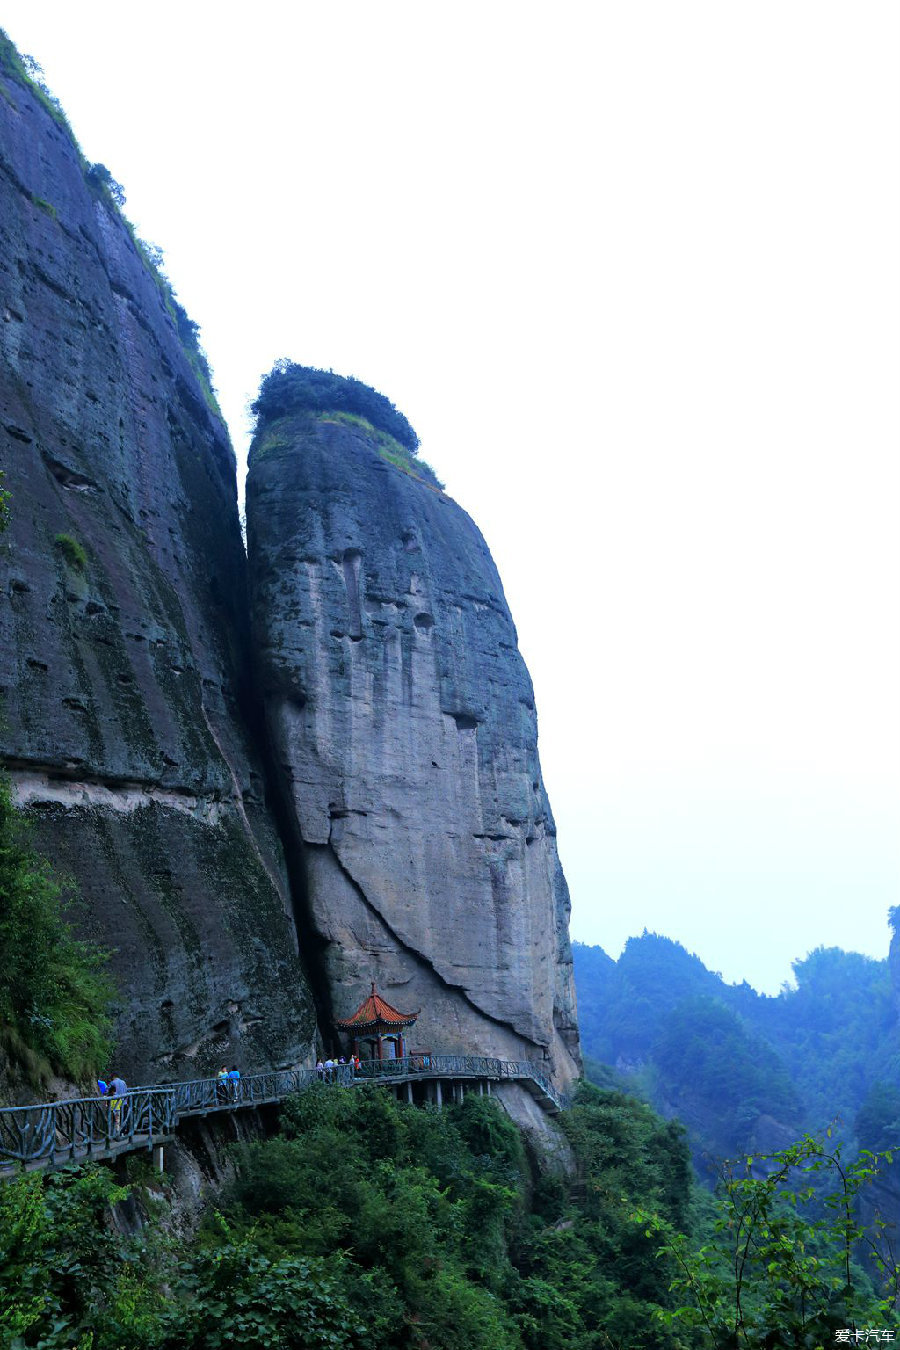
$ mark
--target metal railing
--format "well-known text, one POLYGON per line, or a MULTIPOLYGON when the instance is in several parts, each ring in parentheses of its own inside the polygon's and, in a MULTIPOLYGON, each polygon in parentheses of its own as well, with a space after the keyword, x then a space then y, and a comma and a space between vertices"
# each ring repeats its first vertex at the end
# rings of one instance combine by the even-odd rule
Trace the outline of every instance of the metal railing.
POLYGON ((463 1055, 419 1055, 402 1058, 364 1061, 355 1072, 350 1065, 338 1066, 331 1070, 333 1081, 356 1083, 369 1081, 392 1082, 429 1078, 512 1080, 531 1080, 545 1097, 561 1110, 567 1105, 567 1099, 555 1089, 541 1070, 528 1061, 513 1062, 490 1057, 463 1055))
POLYGON ((280 1100, 291 1093, 300 1090, 316 1080, 316 1072, 313 1068, 270 1071, 242 1077, 236 1081, 224 1083, 216 1078, 210 1078, 173 1083, 168 1087, 174 1092, 177 1115, 183 1116, 230 1108, 258 1105, 280 1100))
POLYGON ((53 1166, 143 1146, 150 1147, 162 1137, 168 1135, 176 1125, 175 1094, 171 1088, 136 1089, 120 1097, 79 1099, 31 1106, 0 1109, 0 1171, 17 1163, 28 1165, 44 1162, 53 1166))
POLYGON ((331 1069, 302 1068, 278 1070, 245 1076, 227 1083, 209 1078, 131 1089, 124 1096, 78 1099, 29 1106, 0 1108, 0 1178, 11 1174, 19 1165, 53 1167, 144 1147, 151 1148, 175 1131, 181 1118, 277 1102, 320 1081, 348 1088, 375 1081, 386 1085, 429 1079, 519 1080, 531 1085, 558 1110, 569 1104, 538 1067, 526 1061, 515 1062, 482 1056, 420 1054, 398 1059, 364 1061, 356 1071, 352 1064, 334 1064, 331 1069))

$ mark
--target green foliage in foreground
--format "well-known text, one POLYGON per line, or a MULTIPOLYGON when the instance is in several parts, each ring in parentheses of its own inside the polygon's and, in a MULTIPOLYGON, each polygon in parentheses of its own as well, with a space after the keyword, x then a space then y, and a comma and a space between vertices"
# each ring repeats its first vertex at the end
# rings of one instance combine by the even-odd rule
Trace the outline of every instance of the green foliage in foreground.
POLYGON ((637 1206, 670 1226, 682 1220, 687 1202, 688 1160, 677 1129, 616 1094, 587 1089, 565 1120, 581 1176, 575 1184, 535 1171, 517 1131, 495 1100, 474 1097, 443 1111, 399 1104, 382 1089, 339 1092, 323 1085, 285 1105, 280 1136, 237 1148, 235 1180, 192 1237, 177 1236, 165 1197, 137 1186, 131 1204, 140 1203, 146 1219, 138 1238, 125 1238, 113 1225, 109 1208, 124 1201, 125 1192, 103 1168, 24 1177, 0 1189, 0 1347, 4 1350, 204 1350, 208 1347, 332 1347, 368 1350, 677 1350, 681 1342, 653 1319, 656 1307, 673 1307, 667 1288, 677 1268, 656 1256, 658 1241, 635 1214, 637 1206))
POLYGON ((874 1157, 852 1166, 812 1139, 726 1174, 717 1200, 701 1190, 702 1205, 691 1204, 689 1159, 680 1127, 618 1093, 583 1086, 562 1123, 578 1166, 575 1180, 537 1171, 515 1128, 495 1101, 474 1097, 443 1111, 398 1104, 383 1088, 341 1092, 322 1085, 285 1104, 279 1136, 235 1147, 233 1181, 191 1235, 173 1221, 169 1200, 140 1157, 128 1160, 134 1187, 119 1186, 107 1168, 72 1169, 49 1177, 27 1175, 0 1187, 0 1350, 434 1350, 795 1350, 832 1345, 838 1328, 895 1328, 896 1270, 881 1263, 882 1295, 856 1264, 870 1244, 856 1218, 856 1196, 874 1176, 874 1157), (114 1225, 113 1208, 124 1204, 130 1188, 130 1221, 114 1225), (136 1209, 145 1216, 137 1237, 129 1237, 136 1209))
POLYGON ((800 1143, 755 1163, 765 1165, 765 1175, 754 1175, 752 1157, 739 1169, 728 1169, 723 1178, 711 1240, 697 1250, 684 1235, 673 1231, 658 1215, 647 1215, 648 1232, 662 1238, 660 1256, 675 1261, 680 1269, 672 1287, 685 1301, 681 1307, 656 1313, 662 1327, 684 1327, 692 1350, 751 1350, 760 1346, 786 1350, 834 1345, 838 1332, 859 1329, 897 1330, 898 1271, 881 1224, 868 1233, 857 1220, 857 1196, 875 1177, 879 1158, 867 1153, 851 1164, 844 1163, 839 1146, 831 1150, 807 1135, 800 1143), (856 1264, 859 1257, 871 1257, 882 1286, 882 1296, 877 1295, 867 1274, 856 1264))
POLYGON ((643 1350, 729 1350, 830 1346, 838 1328, 897 1327, 891 1300, 877 1297, 855 1260, 865 1236, 855 1217, 855 1198, 874 1173, 872 1158, 850 1167, 811 1138, 769 1159, 762 1177, 748 1167, 726 1175, 705 1241, 687 1236, 689 1163, 679 1128, 619 1094, 585 1087, 563 1124, 580 1168, 576 1186, 532 1171, 517 1131, 493 1101, 474 1098, 443 1112, 399 1105, 382 1090, 341 1093, 322 1086, 287 1104, 280 1137, 239 1147, 235 1180, 223 1199, 224 1213, 209 1213, 193 1240, 174 1237, 164 1200, 144 1194, 145 1225, 137 1240, 124 1240, 110 1224, 110 1209, 127 1195, 104 1168, 24 1177, 0 1189, 0 1345, 5 1350, 167 1350, 224 1347, 344 1347, 348 1350, 643 1350))
POLYGON ((46 861, 38 856, 28 843, 26 826, 13 804, 9 784, 0 777, 0 1024, 0 1047, 37 1085, 54 1071, 82 1083, 95 1078, 109 1057, 111 1023, 107 1013, 114 989, 104 969, 104 955, 95 948, 75 938, 65 918, 64 893, 46 861))
POLYGON ((416 433, 406 418, 388 398, 353 377, 343 377, 335 373, 280 360, 262 380, 258 396, 251 408, 262 424, 289 414, 306 411, 316 413, 344 412, 360 416, 398 442, 412 454, 416 453, 419 443, 416 433))

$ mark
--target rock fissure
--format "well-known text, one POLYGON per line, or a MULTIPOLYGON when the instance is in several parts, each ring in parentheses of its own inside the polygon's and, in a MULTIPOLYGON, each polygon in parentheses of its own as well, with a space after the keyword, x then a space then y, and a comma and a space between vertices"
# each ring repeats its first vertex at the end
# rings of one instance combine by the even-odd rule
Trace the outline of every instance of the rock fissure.
POLYGON ((579 1071, 578 1045, 559 1028, 574 1024, 574 992, 567 926, 568 900, 539 769, 533 692, 490 553, 473 523, 449 497, 437 498, 406 474, 384 474, 376 440, 362 430, 299 420, 260 425, 251 452, 247 491, 248 556, 257 672, 286 819, 303 843, 307 866, 304 907, 318 944, 319 983, 343 1004, 366 993, 371 979, 423 1009, 416 1027, 420 1043, 511 1058, 541 1057, 562 1086, 579 1071))
MULTIPOLYGON (((426 970, 449 992, 462 999, 480 1016, 486 1018, 495 1025, 526 1039, 531 1040, 514 1023, 497 1017, 479 1005, 464 986, 448 979, 431 958, 419 950, 406 939, 390 924, 381 908, 369 898, 362 886, 342 859, 330 839, 327 845, 307 845, 312 848, 327 849, 360 900, 370 913, 375 917, 398 948, 426 970)), ((530 1041, 543 1057, 547 1046, 535 1041, 530 1041)))

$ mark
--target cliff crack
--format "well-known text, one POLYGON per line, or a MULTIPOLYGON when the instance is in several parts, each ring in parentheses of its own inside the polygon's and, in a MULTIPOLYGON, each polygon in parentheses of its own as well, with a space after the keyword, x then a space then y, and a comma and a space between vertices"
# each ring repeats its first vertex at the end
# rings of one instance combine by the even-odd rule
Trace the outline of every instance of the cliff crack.
POLYGON ((363 887, 340 857, 329 834, 328 845, 305 845, 309 849, 327 849, 333 857, 338 867, 368 911, 377 919, 400 949, 422 967, 426 969, 448 990, 460 997, 475 1013, 501 1028, 532 1044, 543 1054, 550 1044, 536 1040, 534 1036, 522 1030, 512 1021, 499 1017, 485 1009, 475 1001, 465 987, 450 980, 438 968, 433 961, 400 935, 385 917, 380 908, 367 895, 363 887))

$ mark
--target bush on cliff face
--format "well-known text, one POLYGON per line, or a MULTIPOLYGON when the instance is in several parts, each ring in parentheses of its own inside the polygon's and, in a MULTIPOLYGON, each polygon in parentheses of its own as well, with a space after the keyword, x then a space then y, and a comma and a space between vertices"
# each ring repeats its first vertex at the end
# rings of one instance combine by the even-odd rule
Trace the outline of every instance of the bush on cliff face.
POLYGON ((75 937, 65 919, 64 890, 52 874, 48 863, 29 848, 24 821, 13 805, 9 784, 0 778, 0 1013, 0 1048, 38 1085, 54 1071, 82 1083, 92 1080, 105 1065, 111 1049, 109 1007, 114 990, 104 967, 104 953, 75 937))
POLYGON ((412 454, 417 453, 419 442, 416 433, 406 418, 386 397, 353 377, 343 377, 334 373, 281 360, 261 382, 259 394, 251 409, 260 421, 269 421, 292 413, 306 411, 317 413, 338 412, 354 414, 365 419, 377 429, 386 433, 412 454))
POLYGON ((61 533, 55 536, 54 544, 65 560, 68 565, 78 571, 83 572, 87 565, 87 555, 83 546, 70 535, 61 533))

